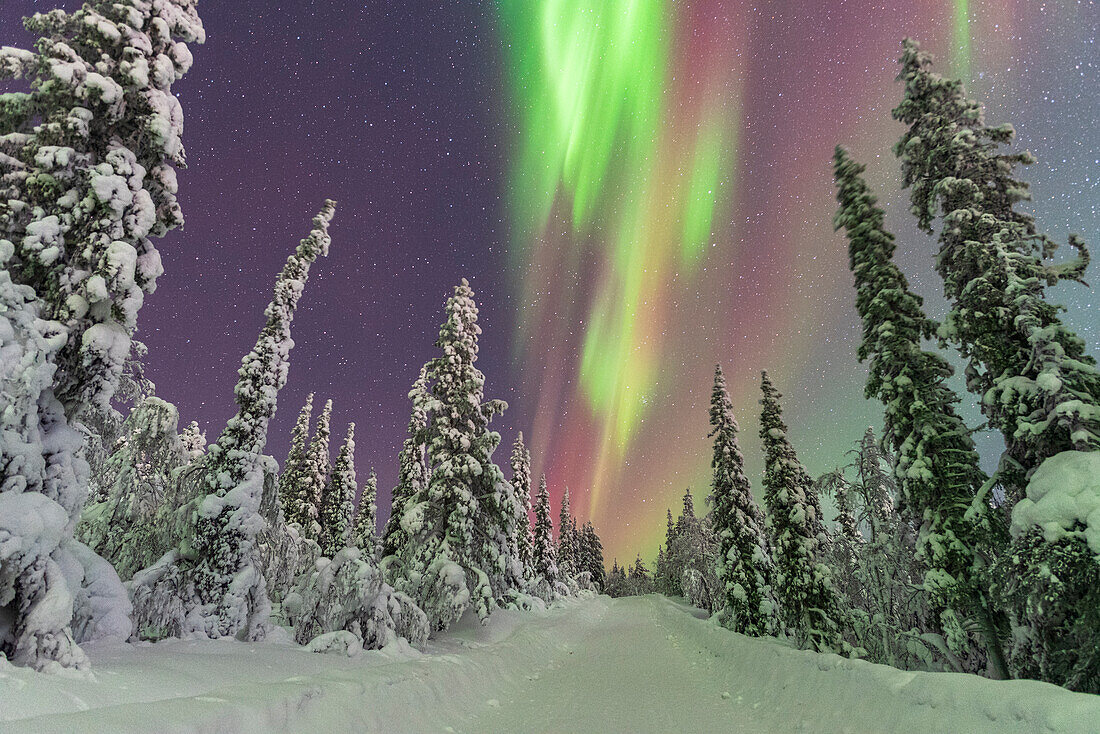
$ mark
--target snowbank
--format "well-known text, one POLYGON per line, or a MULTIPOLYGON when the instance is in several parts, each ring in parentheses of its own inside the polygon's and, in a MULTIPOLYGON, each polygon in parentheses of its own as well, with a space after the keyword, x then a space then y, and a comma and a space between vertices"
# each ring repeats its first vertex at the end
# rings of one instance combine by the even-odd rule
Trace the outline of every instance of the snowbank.
POLYGON ((319 731, 338 732, 713 732, 1052 732, 1056 734, 1095 731, 1100 717, 1100 698, 1032 681, 997 682, 961 674, 911 673, 831 655, 793 650, 773 640, 747 638, 722 629, 675 602, 653 595, 615 599, 592 596, 563 602, 544 612, 497 611, 483 628, 470 613, 420 654, 403 643, 357 654, 315 654, 291 644, 196 640, 137 645, 95 644, 87 646, 94 665, 95 679, 73 680, 39 674, 0 663, 0 730, 11 733, 156 731, 221 732, 319 731))

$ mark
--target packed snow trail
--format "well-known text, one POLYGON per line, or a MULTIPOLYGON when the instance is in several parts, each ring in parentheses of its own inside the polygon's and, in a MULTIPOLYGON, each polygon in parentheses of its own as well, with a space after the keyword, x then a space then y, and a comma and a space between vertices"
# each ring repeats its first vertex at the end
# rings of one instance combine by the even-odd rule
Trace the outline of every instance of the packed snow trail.
POLYGON ((420 654, 402 645, 353 657, 310 653, 290 644, 217 641, 171 641, 155 645, 90 647, 95 680, 41 675, 0 662, 0 731, 45 733, 78 731, 249 732, 292 731, 361 732, 779 732, 1090 732, 1100 723, 1100 697, 1071 693, 1052 685, 1030 681, 995 682, 967 675, 911 673, 834 656, 793 650, 775 641, 744 638, 696 617, 701 613, 659 595, 616 599, 597 597, 569 600, 544 613, 496 612, 487 628, 466 619, 420 654))

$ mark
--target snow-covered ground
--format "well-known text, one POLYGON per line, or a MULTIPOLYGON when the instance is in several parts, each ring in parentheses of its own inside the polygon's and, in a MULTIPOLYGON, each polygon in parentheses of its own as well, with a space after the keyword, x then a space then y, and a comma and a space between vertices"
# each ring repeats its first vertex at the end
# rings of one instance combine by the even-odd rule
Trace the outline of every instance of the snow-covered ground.
POLYGON ((234 731, 395 732, 928 732, 1100 732, 1100 697, 1072 693, 1048 684, 1029 681, 996 682, 966 675, 909 673, 878 665, 790 649, 774 641, 749 639, 717 628, 689 608, 659 595, 613 599, 601 596, 570 600, 543 613, 496 612, 487 628, 465 619, 421 653, 404 646, 356 655, 310 653, 292 644, 213 641, 171 641, 155 645, 90 647, 94 680, 40 675, 0 662, 0 732, 234 731))

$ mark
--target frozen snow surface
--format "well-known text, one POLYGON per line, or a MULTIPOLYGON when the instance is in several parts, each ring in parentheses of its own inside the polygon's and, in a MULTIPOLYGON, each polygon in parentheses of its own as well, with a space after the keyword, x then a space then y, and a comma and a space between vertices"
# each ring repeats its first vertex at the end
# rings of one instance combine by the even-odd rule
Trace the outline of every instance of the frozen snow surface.
POLYGON ((745 638, 697 617, 701 612, 661 596, 613 598, 587 595, 562 602, 543 612, 497 611, 484 628, 468 615, 420 653, 400 641, 378 651, 318 655, 286 642, 168 641, 151 645, 100 643, 87 645, 95 673, 81 677, 41 675, 0 661, 0 732, 305 732, 855 732, 1095 732, 1100 721, 1100 696, 1073 693, 1049 684, 1030 681, 998 682, 961 674, 908 672, 825 654, 794 650, 773 640, 745 638))

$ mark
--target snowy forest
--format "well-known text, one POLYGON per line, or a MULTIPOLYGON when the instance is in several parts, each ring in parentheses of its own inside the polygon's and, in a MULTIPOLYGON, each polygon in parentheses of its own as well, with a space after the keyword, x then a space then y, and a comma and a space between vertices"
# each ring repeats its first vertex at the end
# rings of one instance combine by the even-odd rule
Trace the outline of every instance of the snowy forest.
MULTIPOLYGON (((711 484, 669 511, 656 559, 605 554, 600 527, 571 507, 569 489, 549 487, 520 431, 506 440, 491 426, 510 406, 489 396, 479 360, 479 305, 467 278, 440 294, 434 357, 407 378, 407 432, 399 455, 375 458, 399 468, 389 507, 380 506, 376 469, 356 463, 356 445, 371 441, 371 425, 332 425, 341 397, 318 384, 298 410, 285 457, 268 453, 280 393, 294 368, 292 324, 318 260, 345 244, 328 233, 341 208, 325 199, 297 246, 281 242, 287 254, 254 345, 239 361, 233 415, 215 437, 155 390, 138 316, 166 273, 156 243, 184 236, 179 190, 189 186, 183 138, 184 105, 174 91, 207 40, 196 0, 91 0, 78 10, 41 12, 24 20, 35 48, 0 47, 0 52, 0 256, 0 726, 72 730, 292 730, 325 723, 334 730, 436 731, 442 719, 403 718, 402 700, 375 703, 397 679, 354 679, 356 660, 427 665, 523 638, 531 656, 480 662, 466 683, 432 682, 444 713, 448 686, 471 692, 487 680, 485 719, 456 717, 458 730, 527 731, 512 718, 539 710, 493 692, 501 666, 514 664, 553 698, 569 687, 532 667, 534 657, 596 650, 601 619, 638 620, 662 642, 696 634, 709 648, 707 666, 756 667, 765 709, 786 706, 765 666, 788 666, 789 683, 812 700, 860 696, 805 682, 813 676, 907 692, 895 726, 905 730, 1091 731, 1100 717, 1100 369, 1047 290, 1064 280, 1084 289, 1090 251, 1073 235, 1066 256, 1021 205, 1032 197, 1021 170, 1036 158, 1013 148, 1014 127, 987 123, 982 105, 911 39, 902 42, 892 119, 906 129, 892 150, 917 227, 936 239, 935 266, 950 310, 942 321, 931 319, 895 257, 896 243, 861 162, 839 145, 832 160, 837 234, 846 238, 853 305, 863 326, 857 357, 867 370, 865 397, 881 403, 882 430, 870 429, 816 479, 798 458, 773 370, 759 372, 759 413, 737 416, 726 377, 738 354, 714 368, 709 407, 711 484), (362 719, 327 718, 297 699, 254 721, 255 701, 224 715, 217 707, 160 712, 165 729, 120 706, 133 700, 109 688, 112 665, 166 663, 223 681, 191 659, 257 649, 269 668, 299 666, 323 695, 327 684, 360 701, 362 719), (751 477, 738 438, 749 421, 762 442, 763 477, 751 477), (999 433, 1004 445, 993 472, 984 471, 974 436, 979 429, 999 433), (963 405, 979 409, 985 425, 968 425, 963 405), (70 689, 86 703, 75 708, 59 702, 70 689), (80 718, 78 710, 110 707, 102 718, 80 718)), ((891 731, 883 698, 853 707, 853 724, 826 716, 805 730, 891 731)), ((731 708, 710 721, 681 708, 653 719, 652 730, 704 731, 744 717, 731 708)), ((530 719, 537 730, 588 730, 583 723, 530 719)), ((715 706, 757 694, 725 683, 715 706)), ((792 730, 794 721, 774 712, 758 730, 792 730)), ((609 652, 592 685, 625 666, 609 652)), ((617 645, 645 645, 643 633, 626 630, 617 645)), ((613 711, 606 730, 628 730, 613 711)), ((271 701, 285 694, 271 678, 271 701)))

